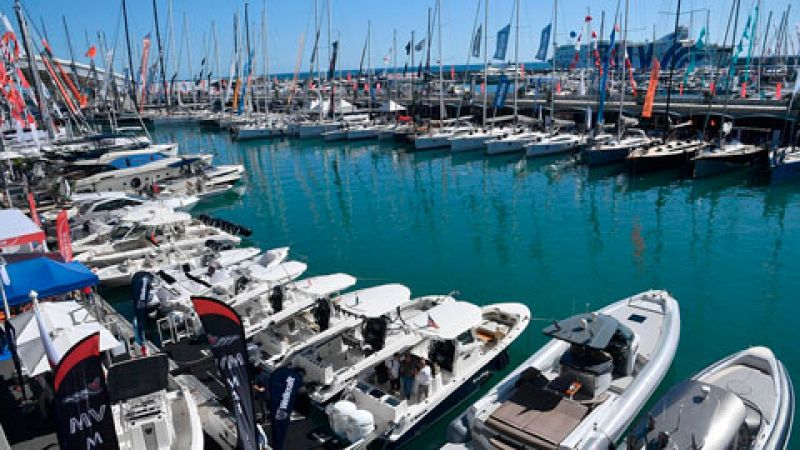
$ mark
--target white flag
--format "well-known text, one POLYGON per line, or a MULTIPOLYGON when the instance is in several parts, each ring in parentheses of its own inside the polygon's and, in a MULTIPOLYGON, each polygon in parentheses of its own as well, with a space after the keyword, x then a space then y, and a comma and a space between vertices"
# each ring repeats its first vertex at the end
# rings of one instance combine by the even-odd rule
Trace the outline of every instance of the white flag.
POLYGON ((800 69, 796 69, 796 79, 793 91, 793 95, 796 95, 800 90, 800 69))
POLYGON ((4 285, 9 286, 11 285, 10 279, 7 272, 6 266, 7 265, 4 264, 0 265, 0 279, 4 285))

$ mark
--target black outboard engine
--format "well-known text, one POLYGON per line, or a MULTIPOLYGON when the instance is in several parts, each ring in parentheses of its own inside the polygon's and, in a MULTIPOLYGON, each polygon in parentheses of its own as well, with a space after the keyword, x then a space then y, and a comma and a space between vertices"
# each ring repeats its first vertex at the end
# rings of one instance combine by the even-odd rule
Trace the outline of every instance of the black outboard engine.
POLYGON ((370 348, 368 352, 371 354, 384 348, 387 328, 386 318, 382 317, 370 318, 365 321, 363 329, 363 337, 364 341, 370 348))
POLYGON ((328 299, 319 299, 313 311, 313 315, 317 324, 320 328, 320 332, 327 330, 329 327, 331 311, 331 307, 328 299))
POLYGON ((274 313, 280 312, 283 308, 284 294, 283 290, 281 286, 275 286, 270 294, 268 299, 274 313))

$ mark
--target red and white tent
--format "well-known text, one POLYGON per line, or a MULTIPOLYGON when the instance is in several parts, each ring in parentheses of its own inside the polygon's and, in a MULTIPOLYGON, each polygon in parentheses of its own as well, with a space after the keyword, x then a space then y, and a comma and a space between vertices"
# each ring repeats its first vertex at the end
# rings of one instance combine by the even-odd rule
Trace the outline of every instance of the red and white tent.
POLYGON ((26 215, 18 209, 4 209, 0 211, 0 247, 0 253, 36 252, 45 250, 45 233, 26 215))

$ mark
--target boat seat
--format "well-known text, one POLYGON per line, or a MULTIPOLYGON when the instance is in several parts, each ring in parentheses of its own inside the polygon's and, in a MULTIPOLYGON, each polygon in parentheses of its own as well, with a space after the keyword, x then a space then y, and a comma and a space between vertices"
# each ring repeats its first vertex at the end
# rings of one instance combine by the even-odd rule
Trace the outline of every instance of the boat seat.
POLYGON ((589 408, 579 403, 547 390, 524 384, 513 393, 511 397, 495 410, 487 420, 486 425, 514 441, 544 449, 556 449, 561 442, 577 427, 586 415, 589 408))
POLYGON ((567 351, 562 356, 560 360, 561 367, 568 367, 595 375, 599 375, 610 374, 613 369, 613 362, 610 356, 605 355, 601 358, 592 358, 577 354, 572 351, 567 351))
POLYGON ((569 351, 564 354, 560 360, 561 368, 560 372, 561 378, 565 378, 570 382, 577 381, 582 385, 581 392, 592 397, 595 397, 608 390, 611 385, 612 379, 613 363, 610 357, 600 359, 596 358, 588 358, 569 351))

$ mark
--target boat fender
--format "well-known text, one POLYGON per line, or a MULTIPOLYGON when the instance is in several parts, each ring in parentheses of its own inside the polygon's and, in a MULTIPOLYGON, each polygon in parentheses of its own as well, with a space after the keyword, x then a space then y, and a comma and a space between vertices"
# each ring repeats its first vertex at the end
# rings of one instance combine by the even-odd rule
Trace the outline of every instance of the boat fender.
POLYGON ((449 425, 446 432, 446 438, 449 443, 462 444, 469 442, 471 439, 471 434, 466 413, 453 420, 449 425))

